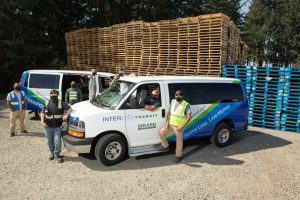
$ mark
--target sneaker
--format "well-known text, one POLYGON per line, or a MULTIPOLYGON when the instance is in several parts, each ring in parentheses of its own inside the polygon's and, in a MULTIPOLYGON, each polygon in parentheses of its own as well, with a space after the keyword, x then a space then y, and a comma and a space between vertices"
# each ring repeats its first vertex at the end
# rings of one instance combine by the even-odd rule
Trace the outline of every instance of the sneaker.
POLYGON ((179 163, 182 159, 182 157, 179 157, 175 156, 174 161, 175 163, 179 163))
POLYGON ((63 163, 64 161, 62 157, 60 156, 55 156, 54 159, 59 163, 63 163))
POLYGON ((15 136, 15 133, 10 133, 10 137, 11 137, 15 136))
POLYGON ((22 133, 28 133, 28 131, 27 130, 23 130, 23 131, 20 132, 22 133))
POLYGON ((54 155, 52 154, 50 154, 49 158, 50 162, 52 160, 54 160, 54 155))

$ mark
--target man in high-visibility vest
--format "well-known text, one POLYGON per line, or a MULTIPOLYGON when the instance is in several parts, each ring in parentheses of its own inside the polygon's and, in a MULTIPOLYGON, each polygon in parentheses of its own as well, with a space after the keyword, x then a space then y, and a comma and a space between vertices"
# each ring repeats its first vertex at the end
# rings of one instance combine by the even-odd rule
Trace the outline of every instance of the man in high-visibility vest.
POLYGON ((169 112, 168 111, 167 120, 165 125, 160 131, 160 137, 161 143, 166 152, 167 150, 168 152, 169 145, 168 141, 166 139, 166 135, 168 131, 173 130, 175 132, 176 138, 176 155, 174 161, 176 163, 180 162, 182 160, 183 140, 183 134, 185 125, 190 121, 192 115, 190 107, 190 104, 184 100, 183 99, 183 92, 179 90, 177 90, 175 95, 175 99, 172 100, 169 112))
POLYGON ((66 121, 69 115, 72 111, 72 109, 69 105, 62 101, 58 99, 58 91, 56 90, 51 90, 50 93, 50 101, 47 100, 41 114, 41 123, 44 129, 50 151, 49 161, 50 160, 54 160, 55 159, 58 163, 62 163, 64 159, 60 156, 61 146, 61 132, 62 132, 61 128, 63 121, 66 121), (64 111, 66 111, 65 115, 64 111))
POLYGON ((10 92, 7 96, 7 105, 10 110, 10 135, 11 137, 15 136, 15 134, 16 120, 19 119, 20 123, 20 129, 21 133, 28 133, 28 132, 25 128, 24 119, 25 121, 25 111, 27 107, 27 97, 26 97, 24 92, 22 91, 20 91, 20 84, 18 83, 14 83, 14 90, 10 92))
POLYGON ((82 101, 82 93, 81 91, 77 86, 75 81, 72 81, 71 84, 71 88, 67 89, 65 96, 65 102, 71 105, 72 105, 81 101, 82 101))

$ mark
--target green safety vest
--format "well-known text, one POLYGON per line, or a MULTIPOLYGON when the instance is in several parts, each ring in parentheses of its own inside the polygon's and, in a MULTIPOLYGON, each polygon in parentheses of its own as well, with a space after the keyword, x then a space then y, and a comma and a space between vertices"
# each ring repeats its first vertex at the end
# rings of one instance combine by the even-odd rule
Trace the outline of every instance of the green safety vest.
POLYGON ((180 126, 185 122, 186 118, 185 110, 189 103, 183 100, 177 108, 175 111, 175 101, 177 100, 172 100, 171 105, 171 107, 170 114, 171 112, 169 124, 172 125, 176 126, 180 126))

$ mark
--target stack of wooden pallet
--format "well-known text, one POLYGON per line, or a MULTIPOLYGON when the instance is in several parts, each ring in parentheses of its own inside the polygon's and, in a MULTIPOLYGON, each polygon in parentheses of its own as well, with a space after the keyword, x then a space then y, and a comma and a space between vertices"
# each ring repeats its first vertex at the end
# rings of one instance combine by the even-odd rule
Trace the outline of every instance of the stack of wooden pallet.
POLYGON ((167 69, 169 70, 165 70, 165 75, 173 75, 174 68, 175 70, 177 66, 178 41, 178 24, 177 20, 161 20, 163 21, 159 21, 159 55, 159 59, 158 68, 163 69, 167 69))
POLYGON ((106 27, 104 28, 100 28, 99 31, 99 37, 100 39, 99 48, 100 56, 99 54, 100 62, 99 60, 100 66, 99 71, 104 71, 109 72, 111 71, 112 61, 113 54, 112 53, 112 41, 111 37, 112 33, 112 28, 110 27, 106 27))
POLYGON ((69 32, 65 34, 66 41, 67 47, 66 45, 67 51, 67 60, 68 64, 67 67, 71 69, 77 66, 78 66, 77 48, 76 32, 75 31, 73 32, 69 32))
POLYGON ((155 71, 158 65, 159 55, 158 43, 159 39, 159 29, 158 22, 155 22, 151 23, 143 23, 142 36, 142 65, 139 69, 139 75, 155 75, 155 71))
POLYGON ((126 42, 127 42, 126 47, 126 61, 125 65, 129 67, 130 67, 130 73, 138 73, 138 69, 141 67, 142 47, 142 30, 143 22, 141 21, 137 21, 135 22, 131 22, 127 23, 126 42))
POLYGON ((197 17, 193 17, 189 18, 186 18, 178 19, 178 48, 177 65, 176 69, 174 73, 176 75, 197 75, 198 67, 198 62, 199 40, 199 18, 197 17))
POLYGON ((240 30, 231 22, 229 17, 221 13, 204 15, 195 17, 183 18, 172 20, 164 20, 149 23, 141 21, 132 22, 114 25, 111 27, 77 30, 78 31, 66 33, 68 64, 69 68, 85 70, 92 68, 96 68, 100 71, 105 71, 115 73, 117 68, 123 66, 128 73, 135 73, 141 75, 190 75, 221 76, 221 64, 244 64, 247 56, 247 46, 240 40, 240 30))
POLYGON ((112 28, 112 64, 110 72, 115 73, 116 71, 116 67, 123 66, 125 66, 126 58, 126 47, 127 45, 126 40, 127 24, 123 23, 125 24, 121 24, 113 25, 112 28))

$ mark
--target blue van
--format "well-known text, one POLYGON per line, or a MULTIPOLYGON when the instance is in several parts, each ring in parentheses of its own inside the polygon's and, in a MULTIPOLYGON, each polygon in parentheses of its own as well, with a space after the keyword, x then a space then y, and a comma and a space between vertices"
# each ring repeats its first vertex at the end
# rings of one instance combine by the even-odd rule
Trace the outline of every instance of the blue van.
MULTIPOLYGON (((146 77, 122 77, 119 81, 115 81, 101 94, 97 96, 96 101, 92 103, 87 101, 76 104, 72 107, 75 111, 70 117, 68 133, 62 137, 66 148, 78 153, 93 153, 100 162, 105 165, 113 165, 121 161, 126 155, 133 156, 162 152, 162 148, 160 142, 159 131, 165 125, 167 112, 170 108, 171 101, 174 97, 176 90, 182 90, 184 93, 184 99, 191 104, 192 118, 185 128, 183 136, 184 141, 204 137, 210 137, 212 143, 219 147, 223 147, 228 145, 232 138, 232 133, 246 130, 248 125, 248 106, 247 95, 244 87, 240 80, 227 78, 166 76, 146 77), (161 106, 154 111, 150 111, 137 105, 155 89, 159 91, 161 106)), ((176 140, 174 133, 170 133, 167 138, 171 143, 176 140)))

